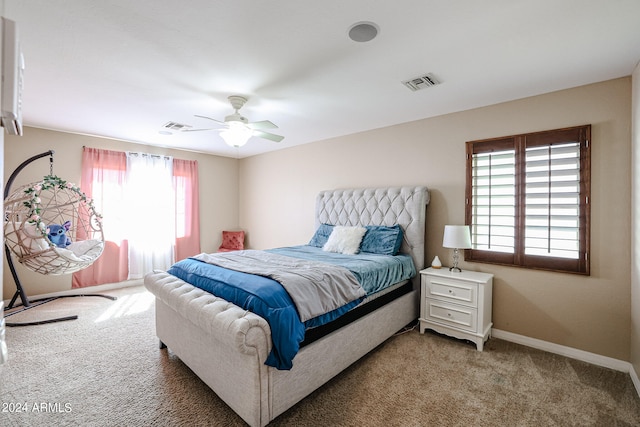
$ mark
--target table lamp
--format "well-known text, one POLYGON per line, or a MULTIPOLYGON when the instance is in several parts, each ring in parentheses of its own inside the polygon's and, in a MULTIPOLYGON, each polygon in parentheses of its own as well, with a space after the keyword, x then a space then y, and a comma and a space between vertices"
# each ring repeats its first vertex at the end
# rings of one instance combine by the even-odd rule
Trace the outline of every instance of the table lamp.
POLYGON ((462 270, 458 267, 459 255, 459 249, 470 249, 471 245, 470 230, 468 225, 445 225, 443 241, 443 247, 454 249, 453 256, 453 265, 449 270, 453 272, 461 272, 462 270))

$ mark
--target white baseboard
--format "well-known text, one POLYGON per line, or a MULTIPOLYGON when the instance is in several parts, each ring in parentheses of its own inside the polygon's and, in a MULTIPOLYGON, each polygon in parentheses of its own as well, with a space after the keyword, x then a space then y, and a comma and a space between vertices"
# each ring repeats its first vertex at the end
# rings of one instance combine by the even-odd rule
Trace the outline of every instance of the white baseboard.
POLYGON ((640 396, 640 380, 632 364, 630 364, 630 375, 635 388, 639 396, 640 396))
POLYGON ((630 374, 631 379, 638 394, 640 397, 640 380, 631 363, 624 361, 608 357, 545 341, 497 329, 492 329, 492 336, 497 338, 560 355, 604 367, 630 374))
POLYGON ((492 336, 497 338, 560 355, 604 367, 627 373, 629 373, 632 365, 628 362, 565 346, 544 341, 497 329, 492 329, 492 336))
MULTIPOLYGON (((130 280, 122 282, 112 283, 88 287, 78 288, 73 288, 68 290, 45 294, 39 295, 28 296, 29 300, 33 300, 45 298, 49 298, 68 295, 79 295, 100 293, 111 290, 133 286, 142 285, 143 283, 143 279, 137 279, 135 280, 130 280)), ((5 300, 5 308, 10 301, 11 300, 5 300)), ((22 302, 18 297, 18 304, 22 302)))

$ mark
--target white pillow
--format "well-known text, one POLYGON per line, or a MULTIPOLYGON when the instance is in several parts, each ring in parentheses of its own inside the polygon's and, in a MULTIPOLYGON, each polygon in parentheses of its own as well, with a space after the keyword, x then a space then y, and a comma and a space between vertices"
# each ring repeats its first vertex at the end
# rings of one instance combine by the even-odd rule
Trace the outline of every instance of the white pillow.
POLYGON ((357 226, 353 227, 339 226, 335 226, 323 248, 324 251, 341 253, 346 254, 357 254, 362 240, 366 232, 366 228, 357 226))
POLYGON ((13 222, 10 221, 5 223, 5 236, 10 236, 12 232, 17 235, 9 238, 12 241, 18 242, 18 234, 25 249, 34 252, 38 252, 50 249, 48 241, 41 232, 38 231, 35 223, 27 222, 23 223, 19 222, 15 222, 15 227, 13 222))
POLYGON ((85 262, 97 259, 102 252, 104 244, 101 240, 91 239, 89 240, 85 240, 73 242, 65 248, 53 247, 57 254, 70 261, 75 262, 85 262))

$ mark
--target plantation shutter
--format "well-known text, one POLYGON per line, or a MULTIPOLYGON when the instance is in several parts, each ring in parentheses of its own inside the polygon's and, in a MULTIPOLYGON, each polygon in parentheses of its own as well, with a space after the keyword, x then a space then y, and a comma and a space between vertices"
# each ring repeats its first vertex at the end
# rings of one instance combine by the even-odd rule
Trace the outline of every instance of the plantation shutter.
POLYGON ((575 259, 579 258, 579 240, 580 172, 580 146, 578 142, 568 144, 531 147, 526 149, 525 244, 525 254, 575 259))
POLYGON ((518 266, 523 267, 589 274, 590 182, 590 125, 477 141, 467 141, 467 173, 465 221, 471 228, 472 248, 465 251, 465 260, 518 266))
POLYGON ((476 249, 509 253, 513 253, 515 249, 515 199, 516 195, 515 176, 515 150, 510 150, 473 154, 473 170, 472 199, 473 209, 471 227, 472 247, 476 249))

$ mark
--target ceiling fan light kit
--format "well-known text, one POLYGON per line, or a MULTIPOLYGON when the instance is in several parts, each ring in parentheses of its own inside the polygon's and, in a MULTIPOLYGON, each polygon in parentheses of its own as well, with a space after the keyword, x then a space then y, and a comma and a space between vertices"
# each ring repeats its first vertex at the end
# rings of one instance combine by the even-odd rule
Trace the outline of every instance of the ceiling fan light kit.
POLYGON ((227 145, 238 148, 246 144, 248 140, 252 135, 252 131, 244 125, 236 122, 229 123, 229 128, 224 130, 220 132, 220 135, 227 145))
MULTIPOLYGON (((226 144, 232 147, 240 147, 246 144, 246 143, 251 136, 256 136, 276 142, 282 141, 285 137, 262 131, 265 129, 274 129, 278 126, 267 120, 255 122, 249 122, 247 118, 243 116, 239 113, 240 108, 247 102, 247 98, 237 95, 232 95, 227 98, 236 112, 225 117, 224 121, 220 121, 207 116, 197 115, 195 116, 213 121, 222 126, 220 134, 226 144)), ((186 129, 184 132, 210 130, 215 129, 186 129)))

